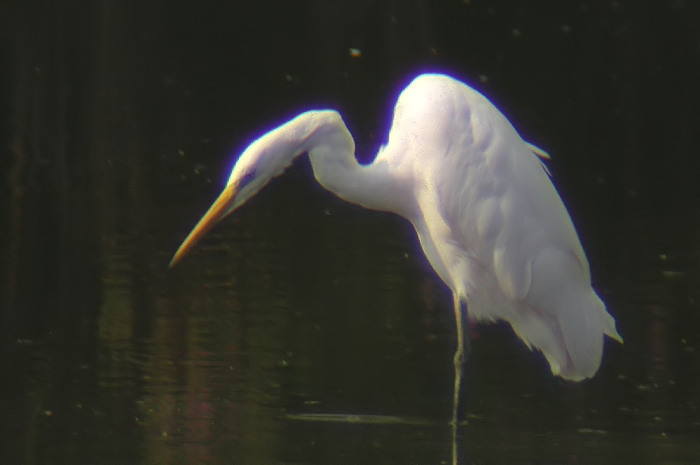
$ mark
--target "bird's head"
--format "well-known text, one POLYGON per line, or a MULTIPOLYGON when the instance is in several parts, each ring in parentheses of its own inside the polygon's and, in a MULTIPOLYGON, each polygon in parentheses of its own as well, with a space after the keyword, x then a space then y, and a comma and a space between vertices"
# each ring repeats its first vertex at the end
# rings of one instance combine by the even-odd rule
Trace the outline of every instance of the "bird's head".
POLYGON ((225 217, 234 211, 257 193, 274 177, 282 173, 291 163, 294 157, 301 152, 301 148, 288 139, 280 136, 279 127, 252 143, 241 155, 235 165, 225 188, 180 246, 170 262, 170 268, 181 260, 210 229, 225 217))

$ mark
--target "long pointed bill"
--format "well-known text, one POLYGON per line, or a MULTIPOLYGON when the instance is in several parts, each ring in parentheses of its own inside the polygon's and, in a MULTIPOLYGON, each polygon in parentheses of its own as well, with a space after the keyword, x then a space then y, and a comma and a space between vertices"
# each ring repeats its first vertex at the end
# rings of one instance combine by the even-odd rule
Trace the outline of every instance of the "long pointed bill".
POLYGON ((171 268, 181 260, 206 233, 223 218, 229 212, 229 208, 234 199, 237 192, 237 186, 234 184, 227 186, 183 242, 174 255, 169 265, 171 268))

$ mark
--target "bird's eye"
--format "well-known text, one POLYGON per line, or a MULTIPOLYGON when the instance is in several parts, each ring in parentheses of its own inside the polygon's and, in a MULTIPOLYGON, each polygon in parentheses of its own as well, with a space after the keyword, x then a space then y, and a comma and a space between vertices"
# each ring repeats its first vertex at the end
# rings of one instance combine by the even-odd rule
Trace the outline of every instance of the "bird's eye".
POLYGON ((239 189, 241 189, 247 185, 249 183, 255 178, 255 172, 253 171, 247 171, 243 176, 240 181, 239 185, 239 189))

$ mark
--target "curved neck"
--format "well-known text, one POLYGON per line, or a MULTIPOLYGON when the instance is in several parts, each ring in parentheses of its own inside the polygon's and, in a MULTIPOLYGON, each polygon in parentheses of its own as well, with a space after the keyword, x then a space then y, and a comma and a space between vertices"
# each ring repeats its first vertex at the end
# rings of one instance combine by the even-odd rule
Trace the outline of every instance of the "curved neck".
POLYGON ((302 150, 308 152, 316 180, 325 188, 344 200, 370 209, 403 213, 402 189, 395 173, 384 162, 377 160, 370 164, 364 165, 359 164, 355 156, 355 147, 353 139, 339 114, 334 111, 317 111, 303 114, 299 118, 308 117, 309 131, 302 150))

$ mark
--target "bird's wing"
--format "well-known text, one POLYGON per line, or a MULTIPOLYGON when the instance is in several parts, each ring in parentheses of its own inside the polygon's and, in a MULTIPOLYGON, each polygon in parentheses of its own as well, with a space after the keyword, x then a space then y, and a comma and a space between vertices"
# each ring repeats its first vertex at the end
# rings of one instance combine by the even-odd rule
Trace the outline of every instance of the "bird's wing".
POLYGON ((461 299, 466 296, 469 317, 484 320, 502 319, 508 321, 525 343, 542 350, 554 373, 569 379, 591 377, 600 363, 603 333, 616 337, 614 322, 591 287, 588 263, 571 220, 542 163, 546 153, 522 140, 510 123, 488 100, 472 89, 448 79, 428 76, 411 84, 399 99, 392 135, 403 142, 400 151, 391 152, 397 160, 412 166, 418 211, 412 219, 428 259, 441 277, 461 299))
POLYGON ((464 280, 470 317, 486 320, 501 319, 507 320, 527 345, 536 347, 544 353, 554 373, 569 379, 580 379, 594 375, 600 363, 603 333, 617 338, 614 322, 591 287, 588 264, 566 209, 537 158, 526 144, 519 139, 494 140, 481 151, 454 155, 469 161, 461 164, 455 162, 441 183, 440 215, 450 228, 451 243, 465 250, 461 255, 467 257, 466 265, 450 269, 454 280, 464 280), (457 176, 462 182, 453 183, 457 176))

